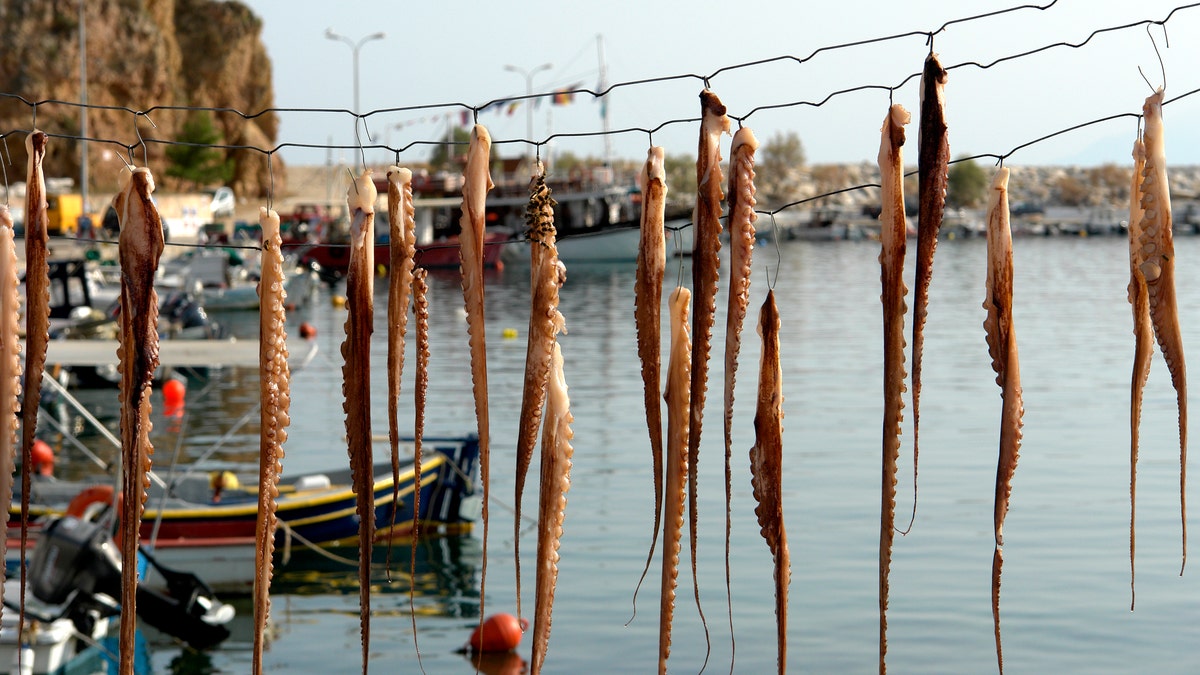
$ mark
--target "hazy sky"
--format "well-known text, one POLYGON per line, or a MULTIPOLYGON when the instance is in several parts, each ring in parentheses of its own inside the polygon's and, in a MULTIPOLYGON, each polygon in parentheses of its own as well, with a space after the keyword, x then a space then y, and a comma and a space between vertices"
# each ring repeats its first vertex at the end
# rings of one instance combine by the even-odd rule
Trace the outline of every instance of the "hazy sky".
MULTIPOLYGON (((276 105, 285 108, 351 108, 353 103, 352 50, 346 43, 325 39, 327 27, 354 40, 382 30, 386 38, 365 43, 360 50, 360 98, 363 111, 415 106, 441 106, 371 115, 367 126, 375 142, 397 148, 417 142, 399 158, 425 159, 430 147, 419 143, 439 140, 462 108, 444 104, 478 104, 525 94, 526 78, 504 66, 530 70, 549 62, 553 67, 533 76, 535 94, 575 85, 596 89, 600 78, 597 36, 602 36, 609 84, 687 75, 710 76, 709 87, 764 141, 783 130, 799 133, 812 163, 874 161, 889 93, 881 88, 838 95, 820 107, 790 104, 821 101, 835 91, 868 85, 895 87, 895 101, 917 111, 919 72, 928 49, 923 35, 822 52, 804 63, 789 60, 725 70, 731 66, 783 56, 804 58, 821 48, 915 31, 932 32, 951 20, 1019 5, 1017 0, 774 2, 756 0, 667 2, 608 0, 601 2, 419 2, 331 3, 324 0, 244 0, 264 21, 264 39, 273 62, 276 105)), ((934 48, 950 71, 945 94, 952 155, 1001 153, 1060 129, 1110 115, 1137 112, 1150 90, 1138 67, 1156 87, 1164 79, 1150 34, 1163 52, 1168 98, 1200 88, 1200 6, 1178 10, 1167 24, 1168 49, 1161 28, 1140 26, 1097 35, 1082 49, 1058 47, 985 69, 957 64, 992 61, 1062 41, 1079 43, 1095 30, 1166 17, 1182 2, 1106 0, 1060 0, 1044 11, 1029 9, 947 27, 935 37, 934 48)), ((697 118, 702 79, 692 77, 616 88, 607 98, 612 129, 656 128, 671 121, 697 118)), ((1012 164, 1128 162, 1137 121, 1125 117, 1041 143, 1012 155, 1012 164)), ((551 135, 601 132, 601 106, 588 95, 577 95, 569 105, 551 105, 548 97, 534 110, 532 138, 541 142, 551 135)), ((279 143, 355 145, 353 119, 345 114, 284 113, 279 143)), ((1167 153, 1172 164, 1200 164, 1200 92, 1166 107, 1167 153)), ((506 103, 479 113, 503 156, 528 152, 525 103, 511 108, 506 103)), ((668 123, 653 133, 653 141, 671 154, 696 153, 696 123, 668 123)), ((650 139, 644 131, 611 136, 614 156, 642 159, 650 139)), ((601 157, 606 149, 599 136, 555 139, 552 150, 601 157)), ((324 164, 327 150, 286 149, 281 155, 292 164, 324 164)), ((369 161, 392 161, 395 153, 371 151, 369 161)), ((353 158, 349 150, 334 150, 333 159, 353 158)), ((908 148, 908 160, 915 163, 915 147, 908 148)))

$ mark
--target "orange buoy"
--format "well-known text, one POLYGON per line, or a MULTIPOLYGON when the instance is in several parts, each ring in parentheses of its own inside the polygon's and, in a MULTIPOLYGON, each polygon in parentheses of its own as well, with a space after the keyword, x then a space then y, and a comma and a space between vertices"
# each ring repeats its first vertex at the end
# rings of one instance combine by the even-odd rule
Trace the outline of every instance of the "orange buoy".
POLYGON ((513 650, 519 643, 525 630, 528 626, 528 622, 525 618, 519 620, 513 615, 506 613, 499 613, 487 618, 483 623, 474 630, 468 642, 469 648, 481 652, 501 652, 513 650))
POLYGON ((168 379, 162 386, 162 391, 165 407, 181 407, 184 403, 186 391, 186 385, 181 381, 177 379, 168 379))
POLYGON ((40 439, 35 439, 31 448, 31 466, 33 471, 41 475, 46 476, 52 475, 56 459, 52 449, 46 442, 40 439))
POLYGON ((308 322, 302 322, 299 327, 299 333, 301 337, 307 340, 315 339, 317 336, 317 330, 315 326, 308 322))

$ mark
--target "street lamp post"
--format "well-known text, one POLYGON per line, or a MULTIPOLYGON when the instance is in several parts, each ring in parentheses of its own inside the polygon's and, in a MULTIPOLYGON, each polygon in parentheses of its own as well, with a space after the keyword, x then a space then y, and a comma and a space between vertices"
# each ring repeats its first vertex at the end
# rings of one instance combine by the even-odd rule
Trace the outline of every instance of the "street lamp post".
POLYGON ((327 28, 324 35, 327 39, 344 42, 352 49, 354 111, 357 115, 360 111, 359 88, 359 53, 362 46, 367 42, 374 40, 381 40, 387 36, 383 31, 367 35, 356 41, 337 33, 331 28, 327 28))
MULTIPOLYGON (((524 76, 526 83, 527 130, 526 139, 532 142, 533 130, 533 107, 531 98, 533 93, 532 83, 534 75, 544 70, 548 70, 553 67, 551 63, 545 63, 528 71, 513 65, 505 65, 504 69, 508 71, 515 72, 524 76)), ((532 145, 529 151, 531 165, 535 155, 532 145)))

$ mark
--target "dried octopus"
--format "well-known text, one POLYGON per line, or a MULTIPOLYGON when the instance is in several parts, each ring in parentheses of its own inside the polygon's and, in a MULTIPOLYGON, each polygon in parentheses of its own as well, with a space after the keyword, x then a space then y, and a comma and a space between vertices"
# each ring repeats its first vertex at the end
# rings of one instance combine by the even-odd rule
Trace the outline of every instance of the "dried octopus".
MULTIPOLYGON (((21 385, 19 329, 20 300, 18 263, 16 253, 13 221, 8 207, 0 204, 0 507, 5 514, 9 513, 12 500, 18 413, 21 385)), ((3 535, 0 539, 0 553, 6 553, 7 537, 7 518, 5 518, 3 535)), ((2 600, 3 574, 0 570, 0 600, 2 600)))
POLYGON ((748 310, 752 265, 752 255, 755 242, 756 200, 754 156, 759 144, 750 128, 742 127, 735 133, 731 146, 729 171, 728 214, 730 273, 725 339, 724 370, 724 394, 725 498, 726 511, 725 528, 725 568, 731 644, 733 640, 730 559, 732 479, 731 465, 734 392, 743 325, 748 310))
POLYGON ((1129 224, 1128 229, 1130 252, 1130 279, 1128 287, 1128 298, 1132 308, 1135 344, 1131 381, 1130 436, 1130 562, 1131 612, 1135 603, 1135 531, 1136 509, 1136 472, 1139 452, 1140 426, 1144 389, 1147 382, 1154 349, 1154 337, 1150 314, 1148 288, 1140 268, 1144 259, 1141 248, 1141 240, 1143 228, 1140 191, 1146 160, 1145 146, 1139 134, 1133 149, 1134 167, 1132 177, 1129 224))
POLYGON ((720 137, 731 130, 725 107, 714 93, 706 89, 700 93, 702 114, 697 163, 697 198, 693 213, 694 240, 693 261, 693 291, 695 295, 692 332, 694 344, 690 377, 691 398, 688 445, 688 465, 689 529, 695 600, 703 622, 703 612, 700 608, 699 585, 696 573, 696 548, 698 524, 698 458, 713 327, 715 316, 720 262, 719 258, 721 227, 722 175, 721 168, 720 137))
POLYGON ((573 449, 570 442, 574 434, 569 425, 574 421, 569 409, 569 399, 563 369, 563 359, 559 342, 552 343, 552 358, 547 389, 545 419, 542 441, 538 529, 535 616, 533 624, 531 674, 540 673, 543 666, 550 636, 552 610, 558 571, 558 550, 563 528, 567 493, 570 487, 570 472, 573 449))
POLYGON ((918 189, 919 193, 918 238, 915 279, 915 301, 913 318, 912 373, 912 388, 914 491, 913 518, 916 510, 916 483, 919 449, 919 435, 921 379, 923 347, 923 331, 927 316, 928 301, 934 255, 943 218, 948 177, 949 149, 944 108, 944 86, 948 73, 941 65, 936 54, 930 53, 925 62, 920 88, 920 104, 918 138, 918 189))
POLYGON ((1180 503, 1182 530, 1182 552, 1181 575, 1186 564, 1187 544, 1186 499, 1187 419, 1187 397, 1186 370, 1176 301, 1171 206, 1166 164, 1162 111, 1163 89, 1159 89, 1146 100, 1143 108, 1144 126, 1143 138, 1146 160, 1138 193, 1142 215, 1139 241, 1141 248, 1139 270, 1146 284, 1151 320, 1156 339, 1168 368, 1177 395, 1180 447, 1180 503))
MULTIPOLYGON (((431 353, 429 343, 429 316, 427 271, 423 268, 414 269, 412 284, 413 310, 415 329, 415 353, 416 357, 414 391, 414 435, 413 468, 414 476, 421 476, 422 466, 422 451, 428 384, 428 368, 431 353)), ((416 564, 419 527, 419 519, 414 518, 411 546, 410 570, 416 570, 416 564)), ((421 657, 417 645, 416 612, 411 610, 414 645, 419 661, 421 657)), ((413 490, 413 514, 419 513, 420 503, 420 490, 413 490)), ((410 610, 414 604, 415 594, 415 578, 409 587, 410 610)))
POLYGON ((375 530, 374 489, 370 403, 370 341, 373 330, 374 254, 374 205, 377 194, 369 170, 365 170, 349 187, 347 197, 351 217, 349 262, 346 281, 348 315, 345 324, 346 337, 342 345, 344 409, 353 489, 356 496, 356 511, 359 522, 359 577, 360 627, 362 650, 362 671, 366 674, 370 639, 370 568, 375 530))
POLYGON ((546 183, 544 170, 540 165, 530 185, 530 198, 526 212, 526 237, 530 244, 531 282, 531 306, 523 388, 518 428, 514 510, 514 558, 516 574, 517 615, 521 616, 520 535, 523 491, 546 401, 557 334, 564 331, 564 319, 558 308, 560 290, 565 280, 565 268, 558 259, 553 209, 556 204, 546 183))
POLYGON ((1017 345, 1012 316, 1013 288, 1012 244, 1007 193, 1009 170, 1001 166, 993 180, 987 220, 987 259, 986 296, 983 306, 986 311, 984 326, 993 369, 997 374, 996 380, 1002 391, 1002 407, 994 505, 994 530, 995 544, 992 568, 992 607, 997 658, 999 670, 1003 672, 999 608, 1000 579, 1003 562, 1003 525, 1009 506, 1013 477, 1018 460, 1022 434, 1023 403, 1017 345))
POLYGON ((254 629, 252 673, 261 673, 265 631, 270 609, 269 590, 273 571, 272 562, 276 525, 276 502, 288 427, 290 423, 290 374, 288 360, 284 280, 279 217, 276 211, 260 208, 259 221, 263 235, 258 293, 260 298, 259 338, 260 414, 260 458, 256 531, 256 572, 254 582, 254 629))
MULTIPOLYGON (((393 493, 391 527, 395 526, 395 516, 399 500, 399 447, 400 439, 398 415, 402 373, 404 368, 404 354, 415 253, 415 210, 412 191, 412 172, 407 169, 391 166, 387 168, 388 192, 388 213, 390 233, 389 241, 395 243, 389 247, 388 338, 387 364, 388 380, 388 420, 393 482, 393 493)), ((389 543, 388 552, 389 561, 388 570, 389 575, 391 548, 389 543)), ((420 476, 419 467, 415 467, 416 476, 420 476)))
MULTIPOLYGON (((139 532, 153 450, 150 441, 150 398, 153 373, 159 363, 158 298, 154 282, 165 241, 161 220, 151 197, 155 184, 150 171, 145 167, 132 170, 122 189, 112 201, 120 223, 118 254, 121 272, 119 349, 120 395, 120 423, 122 454, 122 492, 119 510, 121 558, 127 561, 135 560, 138 554, 139 532)), ((120 638, 120 665, 122 673, 133 673, 136 621, 121 621, 120 638)), ((124 616, 135 617, 137 581, 136 565, 122 565, 122 604, 124 616)))
MULTIPOLYGON (((21 408, 22 419, 21 430, 22 473, 21 478, 21 551, 19 612, 21 617, 25 617, 25 592, 27 580, 27 570, 24 561, 28 547, 28 517, 31 486, 32 447, 35 439, 41 387, 49 340, 50 296, 48 257, 48 208, 43 168, 48 136, 43 131, 35 130, 25 139, 28 158, 28 175, 25 206, 26 220, 25 244, 26 258, 25 276, 26 292, 26 348, 24 368, 25 378, 21 408)), ((24 621, 18 630, 23 633, 24 621)))
POLYGON ((665 395, 667 414, 663 517, 663 547, 660 604, 659 672, 665 673, 670 651, 672 626, 676 593, 688 468, 688 443, 691 400, 690 375, 692 356, 691 336, 688 328, 691 294, 686 287, 678 287, 669 295, 668 302, 670 321, 670 348, 665 395))
POLYGON ((880 255, 883 316, 884 402, 882 445, 882 489, 879 558, 879 672, 886 672, 887 634, 887 613, 889 593, 889 579, 895 530, 896 490, 905 380, 905 357, 904 316, 907 310, 905 299, 907 291, 903 278, 907 231, 903 187, 904 180, 902 147, 905 141, 905 126, 912 117, 900 104, 890 106, 881 130, 881 142, 878 158, 881 176, 880 255))
POLYGON ((654 499, 654 516, 652 540, 643 571, 634 593, 634 610, 636 615, 636 596, 651 564, 661 528, 663 477, 662 405, 659 392, 661 385, 661 333, 662 287, 665 270, 665 210, 667 189, 665 183, 664 148, 652 145, 638 178, 642 197, 639 242, 635 281, 635 325, 644 394, 644 404, 651 449, 654 499))
POLYGON ((778 673, 786 674, 788 594, 791 573, 790 558, 782 507, 782 375, 779 337, 780 319, 773 290, 768 293, 760 312, 758 331, 762 339, 759 385, 754 422, 755 442, 750 451, 751 485, 757 505, 755 509, 761 533, 773 555, 777 624, 778 673))
POLYGON ((489 426, 483 272, 486 194, 494 186, 489 171, 491 138, 484 125, 476 124, 471 132, 464 175, 462 210, 459 235, 462 283, 466 316, 474 400, 480 449, 479 464, 482 489, 482 510, 483 534, 480 591, 480 626, 484 616, 489 520, 489 493, 490 471, 489 426))

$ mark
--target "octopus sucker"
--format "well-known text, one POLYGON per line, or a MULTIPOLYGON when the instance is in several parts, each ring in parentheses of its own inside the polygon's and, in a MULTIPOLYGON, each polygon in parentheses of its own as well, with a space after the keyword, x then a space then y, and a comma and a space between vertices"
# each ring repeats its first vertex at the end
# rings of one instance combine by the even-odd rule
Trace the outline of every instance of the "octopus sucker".
POLYGON ((344 327, 346 336, 342 345, 344 410, 353 490, 356 495, 356 513, 359 520, 359 576, 360 628, 362 651, 362 672, 367 673, 370 638, 370 614, 371 562, 375 527, 373 457, 370 410, 370 344, 374 319, 374 205, 377 194, 369 170, 364 170, 348 189, 347 199, 350 215, 350 249, 346 285, 348 315, 344 327))
POLYGON ((944 108, 944 87, 948 73, 941 65, 936 54, 930 53, 926 59, 921 80, 918 140, 918 189, 919 193, 918 238, 915 279, 915 298, 913 314, 912 375, 913 461, 914 485, 913 516, 915 520, 918 470, 921 378, 923 349, 923 331, 926 320, 933 263, 939 232, 943 217, 948 179, 949 148, 944 108))
POLYGON ((475 124, 471 132, 465 168, 459 238, 463 297, 466 314, 471 373, 480 450, 479 465, 482 499, 481 517, 483 525, 482 560, 480 578, 480 626, 484 618, 489 522, 489 493, 490 471, 489 428, 483 265, 486 195, 494 186, 489 170, 491 138, 484 125, 475 124))
POLYGON ((1142 234, 1142 212, 1139 193, 1146 160, 1145 147, 1139 134, 1133 149, 1134 167, 1132 177, 1129 224, 1128 231, 1130 251, 1130 279, 1128 287, 1128 298, 1132 308, 1135 341, 1134 358, 1131 380, 1130 434, 1130 560, 1131 612, 1135 603, 1135 533, 1136 511, 1136 482, 1140 435, 1140 423, 1144 390, 1148 379, 1154 348, 1154 338, 1150 315, 1147 285, 1139 270, 1143 259, 1143 249, 1140 242, 1142 234))
POLYGON ((259 221, 263 234, 258 293, 260 298, 259 362, 260 392, 260 457, 256 530, 256 572, 254 582, 254 628, 252 673, 261 673, 265 634, 270 608, 269 590, 273 571, 272 561, 276 524, 276 502, 288 427, 290 423, 290 384, 286 324, 286 293, 284 289, 283 260, 281 249, 280 220, 277 212, 260 208, 259 221))
POLYGON ((663 441, 661 389, 661 331, 662 287, 665 271, 665 210, 667 189, 665 181, 664 148, 653 145, 648 151, 646 161, 639 175, 639 184, 642 196, 639 244, 635 281, 635 324, 644 395, 646 418, 651 450, 654 498, 654 512, 652 540, 643 571, 634 592, 633 601, 635 616, 637 594, 651 565, 661 528, 663 477, 663 441))
MULTIPOLYGON (((20 282, 13 221, 8 207, 0 204, 0 505, 7 514, 12 500, 19 404, 21 389, 20 379, 21 373, 19 332, 20 296, 19 286, 20 282)), ((3 524, 4 536, 0 538, 0 553, 6 553, 7 534, 7 518, 3 524)), ((3 576, 4 572, 0 569, 0 600, 2 600, 3 576)))
MULTIPOLYGON (((387 196, 389 227, 389 276, 387 322, 388 424, 393 483, 392 515, 390 525, 394 528, 399 496, 399 452, 400 436, 398 418, 399 400, 404 363, 405 338, 407 329, 409 304, 412 286, 415 251, 415 212, 412 189, 412 172, 408 169, 390 166, 386 173, 388 184, 387 196)), ((388 559, 387 569, 390 578, 391 541, 389 532, 388 559)))
POLYGON ((905 299, 907 291, 903 278, 907 228, 905 215, 903 185, 904 180, 902 147, 905 141, 905 126, 912 117, 900 104, 891 105, 883 123, 878 161, 881 175, 880 255, 883 317, 883 376, 884 410, 882 440, 882 486, 879 561, 879 670, 886 673, 887 633, 887 612, 889 596, 889 578, 895 531, 896 493, 901 427, 904 406, 903 395, 906 390, 904 316, 907 310, 905 299))
POLYGON ((724 460, 725 482, 725 568, 731 641, 733 641, 730 559, 732 480, 731 464, 734 393, 743 326, 748 312, 753 250, 755 244, 756 196, 754 163, 758 142, 750 128, 741 126, 734 135, 731 145, 729 171, 728 214, 730 274, 725 334, 724 373, 724 436, 725 456, 724 460))
POLYGON ((671 634, 676 594, 688 469, 688 441, 691 398, 690 379, 692 348, 688 323, 690 311, 691 292, 686 287, 677 287, 668 298, 670 322, 670 346, 666 385, 664 395, 667 412, 667 430, 664 460, 663 547, 660 604, 659 673, 665 673, 671 645, 671 634))
POLYGON ((28 549, 28 519, 31 485, 32 447, 35 439, 41 387, 49 340, 50 295, 48 258, 48 208, 43 168, 48 138, 44 132, 35 130, 26 137, 28 164, 25 210, 26 231, 25 235, 26 335, 27 340, 24 367, 25 378, 21 408, 21 549, 19 613, 21 618, 20 633, 24 632, 25 594, 27 575, 25 560, 28 549))
POLYGON ((1012 488, 1012 479, 1017 465, 1022 437, 1023 402, 1017 344, 1013 322, 1013 253, 1007 192, 1009 169, 1001 166, 992 182, 987 221, 987 257, 986 296, 982 307, 987 311, 984 325, 987 343, 997 383, 1001 388, 1002 405, 994 506, 994 531, 995 545, 992 569, 992 606, 996 652, 999 670, 1003 672, 999 606, 1000 580, 1003 561, 1003 524, 1008 511, 1012 488))
MULTIPOLYGON (((413 468, 414 476, 421 476, 422 467, 423 439, 429 375, 430 348, 428 291, 427 270, 418 267, 413 273, 412 288, 415 335, 414 432, 413 468)), ((420 518, 414 518, 411 547, 410 570, 416 570, 418 539, 420 532, 420 518)), ((411 610, 414 646, 419 663, 421 658, 417 643, 416 612, 411 610)), ((413 490, 413 514, 419 513, 420 505, 420 490, 413 490)), ((409 585, 410 610, 414 605, 415 581, 409 585)))
POLYGON ((696 554, 698 522, 698 458, 705 399, 720 267, 721 203, 723 199, 720 142, 721 135, 730 132, 730 123, 725 107, 714 93, 706 89, 700 93, 702 115, 697 158, 697 196, 692 219, 694 230, 693 266, 693 315, 692 338, 694 342, 690 380, 692 395, 689 426, 688 453, 689 536, 696 605, 700 614, 708 643, 708 632, 699 597, 699 585, 696 573, 696 554))
POLYGON ((787 642, 788 588, 790 584, 790 556, 783 516, 782 499, 782 439, 783 399, 779 333, 781 322, 773 290, 768 293, 760 312, 758 331, 762 340, 759 383, 754 422, 755 442, 750 451, 751 485, 757 505, 755 510, 761 533, 773 555, 777 624, 778 673, 786 673, 787 642))
POLYGON ((567 493, 570 487, 570 472, 573 449, 570 442, 574 434, 569 425, 574 421, 569 409, 569 398, 563 370, 563 359, 559 343, 555 340, 551 345, 552 359, 548 381, 545 408, 545 421, 542 440, 537 555, 535 618, 533 624, 531 671, 535 675, 542 671, 549 642, 552 610, 558 573, 559 547, 563 529, 567 493))
MULTIPOLYGON (((165 240, 160 217, 151 197, 154 187, 153 177, 147 168, 136 168, 127 176, 123 187, 112 200, 120 223, 118 253, 121 275, 118 360, 120 376, 120 424, 122 455, 122 494, 119 512, 121 557, 126 561, 137 560, 139 532, 153 450, 150 441, 150 398, 153 373, 159 363, 158 298, 154 283, 165 240)), ((133 673, 135 650, 137 565, 122 565, 122 614, 131 620, 120 622, 120 673, 133 673)))
POLYGON ((1186 565, 1187 544, 1186 493, 1187 432, 1187 398, 1186 371, 1175 289, 1175 260, 1172 231, 1173 225, 1166 163, 1162 106, 1164 93, 1161 87, 1146 100, 1143 109, 1144 126, 1143 137, 1146 158, 1138 193, 1142 211, 1140 241, 1143 248, 1143 257, 1139 268, 1146 282, 1150 316, 1157 343, 1167 365, 1177 397, 1180 447, 1180 503, 1182 538, 1181 576, 1186 565))
POLYGON ((530 185, 530 197, 526 212, 526 235, 530 248, 531 278, 531 305, 525 366, 517 439, 514 511, 514 557, 516 577, 517 614, 521 616, 520 529, 524 487, 542 419, 553 362, 553 354, 557 334, 564 330, 564 318, 558 310, 559 291, 565 280, 565 269, 558 259, 553 209, 556 204, 546 183, 544 169, 540 163, 530 185))

